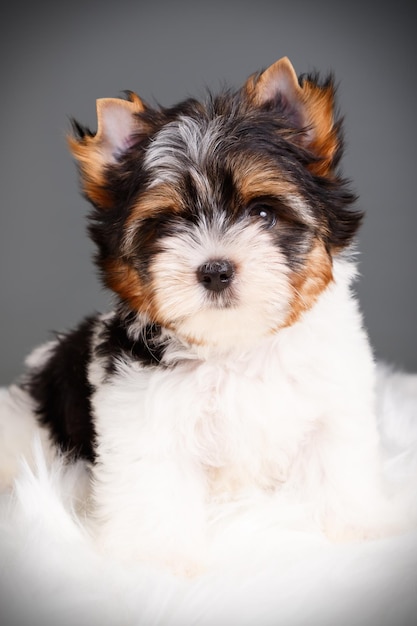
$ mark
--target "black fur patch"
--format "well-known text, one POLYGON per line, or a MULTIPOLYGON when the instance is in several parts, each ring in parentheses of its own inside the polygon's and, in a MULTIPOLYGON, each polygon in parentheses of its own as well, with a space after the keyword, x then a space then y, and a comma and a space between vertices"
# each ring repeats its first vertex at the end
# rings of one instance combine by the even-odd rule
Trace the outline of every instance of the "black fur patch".
POLYGON ((174 214, 169 211, 161 211, 153 217, 149 217, 141 220, 140 225, 137 229, 134 240, 134 248, 132 251, 132 257, 135 261, 135 267, 139 272, 142 279, 150 279, 149 272, 149 266, 156 252, 155 242, 160 239, 178 233, 183 225, 184 220, 183 215, 174 214))
POLYGON ((126 321, 117 316, 106 323, 100 337, 101 341, 97 346, 95 354, 99 357, 106 358, 105 368, 109 377, 117 371, 117 361, 136 360, 146 367, 159 365, 164 353, 164 347, 160 340, 161 332, 161 328, 155 324, 149 324, 145 325, 139 338, 135 340, 130 337, 128 331, 128 327, 134 316, 130 316, 126 321))
POLYGON ((27 380, 24 385, 34 399, 37 405, 36 412, 41 423, 49 428, 53 438, 62 449, 75 455, 94 461, 94 442, 95 434, 92 417, 91 406, 91 400, 92 388, 87 379, 87 368, 90 357, 91 338, 96 318, 90 316, 78 328, 67 334, 58 336, 58 343, 45 365, 41 369, 30 372, 27 380))

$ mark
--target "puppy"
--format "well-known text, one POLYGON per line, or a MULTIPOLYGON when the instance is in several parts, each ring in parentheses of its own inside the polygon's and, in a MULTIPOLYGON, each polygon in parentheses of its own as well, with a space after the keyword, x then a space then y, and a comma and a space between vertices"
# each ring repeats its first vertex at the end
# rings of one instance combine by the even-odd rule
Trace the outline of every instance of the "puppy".
POLYGON ((374 405, 374 362, 351 286, 356 271, 352 246, 363 215, 351 207, 356 198, 338 169, 342 148, 341 120, 336 116, 334 80, 311 75, 298 78, 288 58, 281 59, 266 70, 251 76, 240 89, 207 96, 204 103, 190 98, 171 108, 152 108, 132 92, 124 99, 110 98, 97 101, 98 128, 96 134, 75 122, 69 145, 78 164, 84 193, 93 206, 88 229, 97 247, 96 260, 105 284, 117 296, 111 313, 89 317, 69 334, 61 335, 32 353, 24 379, 3 393, 2 482, 12 482, 21 452, 30 460, 30 440, 37 431, 48 455, 57 447, 73 458, 84 457, 91 465, 92 504, 96 539, 102 548, 123 559, 151 560, 187 572, 204 562, 211 506, 228 506, 251 493, 266 493, 278 501, 298 503, 316 526, 332 538, 367 537, 386 533, 391 521, 380 483, 379 446, 374 405))

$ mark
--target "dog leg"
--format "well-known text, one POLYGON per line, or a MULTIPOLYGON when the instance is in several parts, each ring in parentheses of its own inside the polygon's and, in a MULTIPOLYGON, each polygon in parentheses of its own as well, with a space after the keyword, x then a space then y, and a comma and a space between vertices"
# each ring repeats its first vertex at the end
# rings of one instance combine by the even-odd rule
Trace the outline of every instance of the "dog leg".
POLYGON ((404 531, 407 527, 405 512, 385 493, 378 437, 373 426, 374 418, 356 420, 345 416, 344 420, 331 426, 323 426, 321 431, 316 433, 297 469, 298 481, 302 474, 307 491, 307 499, 311 502, 321 521, 322 526, 328 538, 338 541, 348 541, 377 538, 404 531))
POLYGON ((105 551, 125 561, 149 561, 167 566, 178 574, 193 575, 199 571, 205 555, 205 481, 201 470, 192 461, 173 454, 140 456, 133 457, 110 454, 98 460, 94 477, 94 495, 99 546, 105 551))

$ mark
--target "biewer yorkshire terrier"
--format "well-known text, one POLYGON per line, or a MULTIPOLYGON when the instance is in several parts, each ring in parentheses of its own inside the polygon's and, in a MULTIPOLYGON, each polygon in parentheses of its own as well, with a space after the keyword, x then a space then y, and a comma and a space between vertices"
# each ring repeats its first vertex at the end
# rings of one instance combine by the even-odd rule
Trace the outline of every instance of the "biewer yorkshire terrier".
POLYGON ((342 150, 341 120, 336 116, 334 81, 315 75, 297 76, 287 57, 249 78, 241 89, 208 96, 203 102, 190 98, 171 108, 152 108, 131 91, 123 98, 98 99, 96 134, 75 122, 69 145, 78 164, 84 193, 92 206, 88 230, 97 247, 97 263, 105 284, 116 296, 113 312, 88 317, 74 330, 38 348, 28 359, 28 372, 3 395, 1 459, 4 484, 13 480, 21 453, 31 459, 31 442, 36 431, 48 455, 58 448, 70 458, 85 458, 90 466, 93 531, 100 548, 121 558, 164 563, 189 572, 204 559, 213 506, 227 507, 258 493, 299 504, 322 532, 335 539, 382 536, 390 526, 387 502, 381 484, 379 445, 374 400, 374 361, 351 285, 355 275, 353 243, 363 215, 352 207, 355 197, 338 168, 342 150))

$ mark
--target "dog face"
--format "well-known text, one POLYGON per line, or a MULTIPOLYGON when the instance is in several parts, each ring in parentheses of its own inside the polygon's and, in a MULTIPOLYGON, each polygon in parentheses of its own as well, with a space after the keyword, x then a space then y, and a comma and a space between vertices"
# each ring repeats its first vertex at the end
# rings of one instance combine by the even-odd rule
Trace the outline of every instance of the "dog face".
POLYGON ((362 216, 348 207, 355 199, 336 170, 341 151, 341 128, 334 115, 334 88, 331 79, 321 84, 316 76, 298 79, 289 61, 285 57, 263 72, 250 77, 240 90, 209 97, 205 103, 189 100, 169 109, 152 109, 131 92, 127 100, 109 99, 98 100, 98 129, 96 135, 75 123, 76 137, 70 138, 70 147, 79 164, 84 190, 94 208, 89 231, 98 247, 97 261, 105 282, 131 310, 172 331, 190 343, 222 347, 250 343, 296 322, 332 281, 332 256, 350 244, 362 216))

